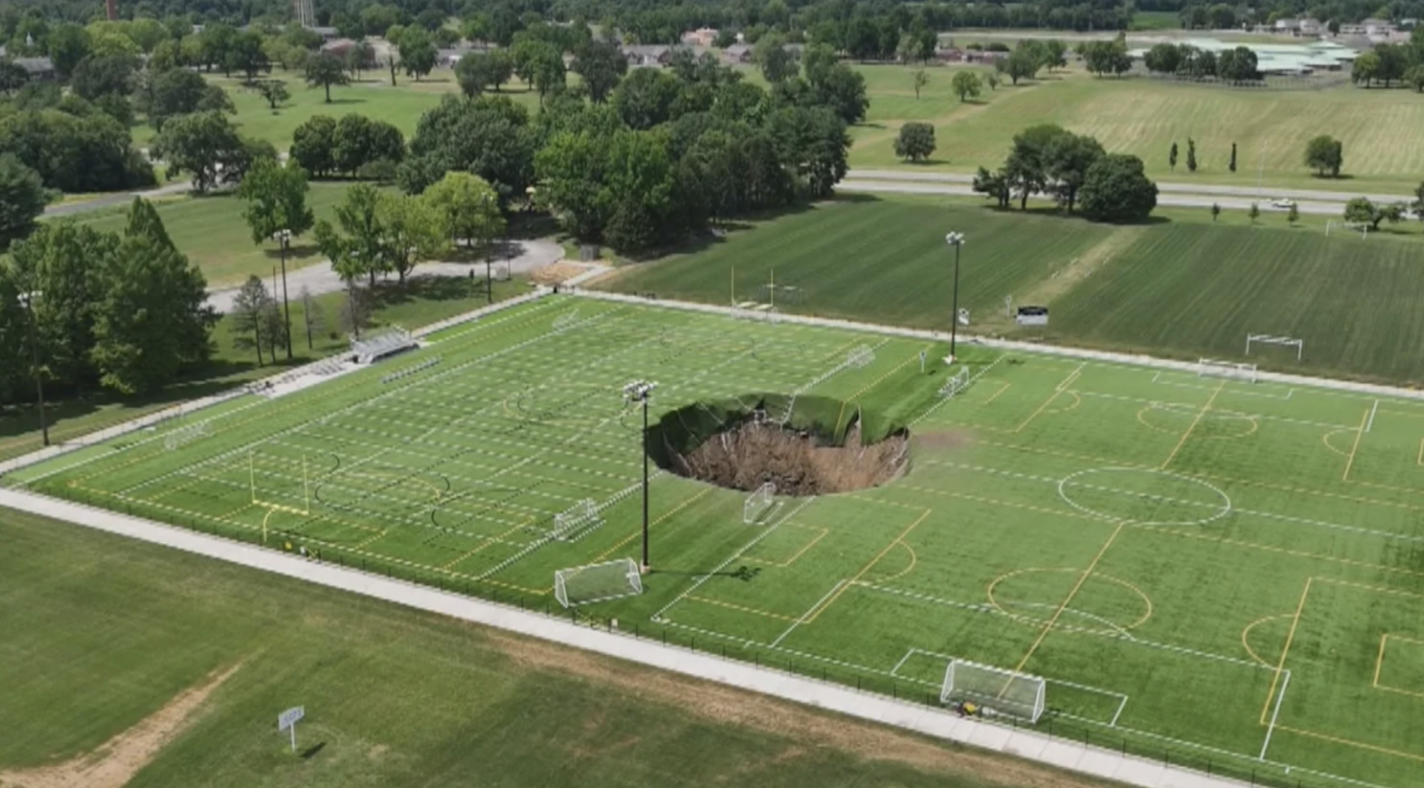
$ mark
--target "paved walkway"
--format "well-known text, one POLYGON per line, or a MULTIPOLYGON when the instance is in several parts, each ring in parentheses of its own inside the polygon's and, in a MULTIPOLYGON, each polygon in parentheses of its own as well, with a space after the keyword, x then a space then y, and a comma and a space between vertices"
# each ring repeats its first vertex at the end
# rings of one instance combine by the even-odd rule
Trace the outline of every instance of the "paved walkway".
POLYGON ((191 184, 186 181, 144 191, 113 193, 86 200, 47 206, 42 216, 47 217, 71 216, 117 205, 127 205, 136 197, 147 199, 154 199, 185 194, 191 190, 191 184))
MULTIPOLYGON (((559 244, 546 240, 515 241, 505 245, 495 256, 493 270, 496 276, 528 273, 559 261, 563 256, 563 249, 559 244)), ((290 298, 295 300, 304 286, 314 295, 338 291, 344 288, 344 283, 332 268, 329 260, 317 264, 289 270, 287 274, 287 288, 290 298)), ((469 277, 473 269, 477 278, 484 278, 484 264, 432 262, 417 265, 408 278, 431 277, 469 277)), ((229 312, 240 287, 210 291, 207 303, 220 312, 229 312)))
POLYGON ((981 748, 1143 788, 1237 788, 1245 784, 1028 731, 1010 729, 931 708, 855 691, 850 688, 616 633, 597 630, 552 617, 332 565, 307 561, 294 555, 227 540, 90 507, 10 490, 0 490, 0 505, 11 508, 398 604, 760 693, 868 721, 912 731, 944 741, 981 748))

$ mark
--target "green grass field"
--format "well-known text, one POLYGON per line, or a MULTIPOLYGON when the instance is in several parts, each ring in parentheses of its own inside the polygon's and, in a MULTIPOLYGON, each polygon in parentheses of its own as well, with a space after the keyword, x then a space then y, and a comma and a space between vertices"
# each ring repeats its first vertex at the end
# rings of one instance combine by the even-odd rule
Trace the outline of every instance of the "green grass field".
POLYGON ((914 67, 864 66, 871 99, 868 124, 856 128, 851 167, 882 167, 901 164, 893 152, 893 140, 905 120, 931 121, 936 125, 938 147, 931 163, 950 170, 972 172, 979 166, 996 167, 1006 158, 1013 134, 1036 123, 1056 123, 1072 131, 1095 136, 1109 152, 1134 154, 1142 158, 1153 179, 1255 187, 1259 176, 1267 186, 1408 194, 1424 176, 1424 148, 1409 143, 1411 131, 1424 121, 1424 99, 1398 91, 1365 90, 1346 85, 1321 89, 1238 89, 1139 78, 1097 79, 1076 70, 983 94, 977 103, 963 104, 948 90, 955 68, 929 68, 930 83, 916 102, 910 81, 914 67), (1346 180, 1316 179, 1301 162, 1307 139, 1325 133, 1343 141, 1346 180), (1188 174, 1184 164, 1188 137, 1197 141, 1198 172, 1188 174), (1168 153, 1173 140, 1181 147, 1177 171, 1169 169, 1168 153), (1228 170, 1232 142, 1238 145, 1238 172, 1228 170))
POLYGON ((1424 506, 1424 403, 970 347, 961 350, 974 382, 952 400, 937 394, 946 379, 942 343, 555 296, 437 335, 432 347, 329 384, 272 400, 250 396, 201 415, 209 435, 166 450, 170 430, 193 436, 192 422, 129 436, 10 475, 11 484, 271 546, 309 546, 334 561, 559 614, 551 582, 557 569, 639 555, 639 422, 617 393, 629 378, 656 378, 655 417, 698 402, 797 393, 820 409, 837 400, 879 431, 907 425, 914 440, 908 473, 878 489, 816 498, 782 499, 755 525, 743 523, 745 495, 662 473, 651 483, 652 563, 642 594, 574 609, 588 619, 618 618, 623 630, 929 703, 952 656, 1046 677, 1048 713, 1039 725, 1058 734, 1282 786, 1339 786, 1341 777, 1390 788, 1410 786, 1424 757, 1417 726, 1424 697, 1424 537, 1418 514, 1424 506), (599 507, 596 521, 555 539, 555 517, 587 502, 599 507), (380 377, 436 355, 444 362, 391 384, 380 377), (862 347, 874 351, 871 364, 850 364, 862 347))
POLYGON ((1196 360, 1203 356, 1255 361, 1273 368, 1413 383, 1424 381, 1415 349, 1424 339, 1424 322, 1410 297, 1424 287, 1418 236, 1324 234, 1324 219, 1309 217, 1292 230, 1278 214, 1267 213, 1255 227, 1236 211, 1213 224, 1206 209, 1172 209, 1153 224, 1119 227, 1052 215, 1000 213, 964 200, 856 196, 748 226, 701 250, 627 268, 607 288, 719 304, 731 301, 734 268, 738 300, 769 300, 759 289, 770 282, 801 288, 803 299, 777 304, 786 311, 947 330, 951 309, 953 258, 942 237, 950 229, 968 234, 963 252, 960 306, 971 309, 970 331, 1196 360), (1248 332, 1298 336, 1307 340, 1304 360, 1278 353, 1244 359, 1244 340, 1248 332), (1047 304, 1053 309, 1049 329, 1019 329, 1005 316, 1005 296, 1019 304, 1047 304))
MULTIPOLYGON (((879 786, 983 788, 973 775, 988 759, 894 732, 421 613, 16 512, 0 510, 0 631, 6 632, 0 650, 0 727, 0 784, 57 785, 55 781, 27 780, 32 771, 84 756, 154 712, 187 687, 203 684, 209 672, 241 666, 203 705, 200 717, 159 750, 148 764, 142 757, 119 764, 107 779, 137 771, 125 786, 192 786, 198 773, 204 786, 468 786, 473 781, 504 786, 659 786, 735 780, 770 786, 879 786), (299 758, 271 725, 277 711, 303 703, 309 714, 298 730, 299 758)), ((1060 779, 1050 771, 1015 765, 1026 786, 1060 779)), ((118 785, 85 780, 67 785, 118 785)))

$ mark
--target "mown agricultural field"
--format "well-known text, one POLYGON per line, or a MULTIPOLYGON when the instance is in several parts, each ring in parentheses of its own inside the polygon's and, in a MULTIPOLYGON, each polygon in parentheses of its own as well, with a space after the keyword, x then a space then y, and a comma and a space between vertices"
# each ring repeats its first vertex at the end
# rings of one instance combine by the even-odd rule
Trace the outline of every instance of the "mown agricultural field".
POLYGON ((1320 223, 1291 229, 1275 214, 1261 218, 1261 224, 1212 222, 1204 209, 1142 226, 1115 227, 1049 214, 1000 213, 972 203, 856 196, 739 230, 698 252, 629 267, 605 285, 618 290, 723 304, 731 301, 730 280, 735 268, 738 300, 770 300, 758 287, 771 281, 804 290, 801 300, 785 298, 776 306, 785 311, 947 330, 952 298, 953 251, 942 240, 950 229, 967 233, 962 259, 960 307, 970 308, 972 332, 1195 359, 1204 356, 1242 360, 1247 332, 1297 336, 1307 341, 1303 362, 1278 351, 1249 359, 1265 366, 1406 382, 1424 381, 1417 350, 1424 337, 1424 314, 1411 304, 1424 287, 1424 249, 1415 236, 1325 234, 1320 223), (1004 316, 1006 295, 1016 304, 1049 305, 1053 312, 1048 330, 1020 329, 1004 316))

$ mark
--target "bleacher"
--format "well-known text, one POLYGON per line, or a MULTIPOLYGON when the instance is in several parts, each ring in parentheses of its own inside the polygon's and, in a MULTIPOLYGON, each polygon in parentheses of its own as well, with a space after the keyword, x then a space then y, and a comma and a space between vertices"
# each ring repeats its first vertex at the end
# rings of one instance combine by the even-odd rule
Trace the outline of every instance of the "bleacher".
POLYGON ((387 358, 417 347, 418 343, 409 332, 399 327, 393 327, 385 332, 369 335, 363 339, 352 339, 351 350, 359 364, 369 364, 382 359, 387 358))

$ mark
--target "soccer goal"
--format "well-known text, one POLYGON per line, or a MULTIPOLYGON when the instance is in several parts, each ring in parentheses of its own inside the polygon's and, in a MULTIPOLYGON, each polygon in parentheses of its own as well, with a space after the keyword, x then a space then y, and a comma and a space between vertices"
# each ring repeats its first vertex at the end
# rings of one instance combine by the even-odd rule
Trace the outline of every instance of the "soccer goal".
POLYGON ((971 701, 983 709, 985 714, 1016 717, 1032 724, 1039 720, 1045 708, 1046 680, 1040 677, 954 658, 948 664, 941 692, 941 703, 946 705, 971 701))
POLYGON ((630 557, 608 562, 564 569, 555 572, 554 589, 556 598, 563 607, 567 608, 641 594, 643 590, 639 568, 630 557))
POLYGON ((174 451, 193 442, 210 435, 210 424, 207 420, 173 430, 166 434, 164 441, 165 450, 174 451))
POLYGON ((1266 334, 1248 334, 1246 341, 1246 356, 1251 354, 1253 344, 1259 345, 1263 344, 1287 347, 1296 349, 1297 361, 1303 360, 1303 339, 1292 337, 1278 336, 1266 334))
POLYGON ((873 362, 876 357, 873 349, 866 345, 859 345, 847 353, 846 366, 854 368, 864 368, 873 362))
POLYGON ((1232 362, 1208 359, 1199 359, 1197 373, 1199 377, 1222 377, 1232 379, 1244 380, 1253 383, 1257 382, 1257 366, 1253 364, 1232 362))
POLYGON ((567 510, 555 515, 553 529, 550 534, 554 539, 562 541, 575 541, 587 532, 598 525, 602 524, 602 519, 594 499, 583 499, 567 510))
POLYGON ((772 507, 775 503, 774 498, 776 487, 774 483, 768 482, 762 485, 748 497, 744 503, 744 524, 752 524, 758 522, 772 507))
POLYGON ((969 367, 962 367, 959 371, 950 377, 941 388, 939 392, 940 397, 945 398, 952 398, 965 390, 968 386, 970 382, 969 367))

